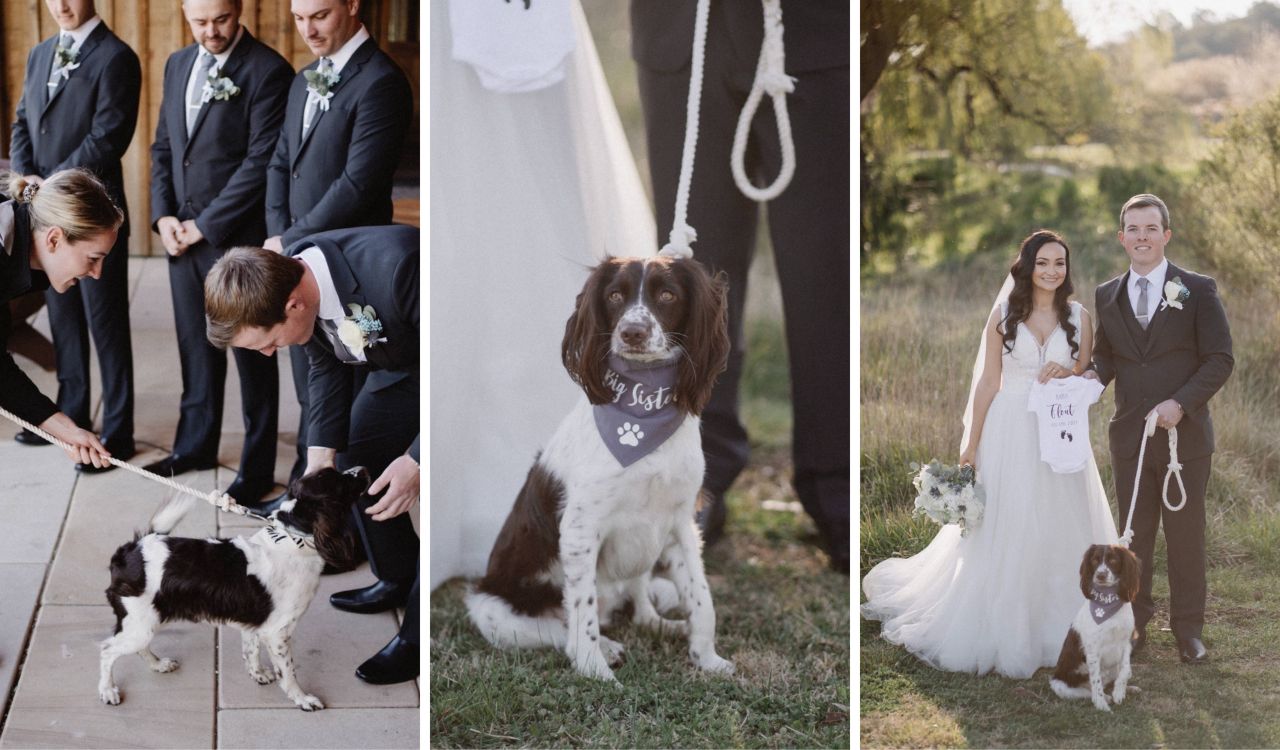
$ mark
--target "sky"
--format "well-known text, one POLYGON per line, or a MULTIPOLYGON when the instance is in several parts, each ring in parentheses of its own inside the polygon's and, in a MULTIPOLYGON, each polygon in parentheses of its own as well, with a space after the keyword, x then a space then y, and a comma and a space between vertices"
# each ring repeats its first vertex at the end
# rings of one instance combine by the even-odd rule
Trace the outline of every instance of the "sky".
POLYGON ((1190 24, 1195 11, 1208 8, 1221 20, 1243 16, 1257 0, 1215 0, 1211 3, 1204 0, 1063 0, 1064 6, 1074 19, 1079 30, 1093 46, 1115 41, 1153 19, 1161 11, 1169 11, 1184 25, 1190 24))

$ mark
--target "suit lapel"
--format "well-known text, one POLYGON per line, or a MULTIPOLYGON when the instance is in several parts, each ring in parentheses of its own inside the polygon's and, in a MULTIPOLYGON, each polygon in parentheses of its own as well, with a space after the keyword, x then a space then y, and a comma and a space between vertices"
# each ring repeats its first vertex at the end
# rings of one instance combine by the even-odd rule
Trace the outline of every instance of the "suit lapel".
MULTIPOLYGON (((241 66, 249 53, 249 47, 254 42, 247 29, 243 29, 241 38, 228 58, 226 63, 218 72, 219 77, 231 78, 234 84, 235 79, 234 75, 241 66)), ((184 153, 190 146, 211 108, 217 102, 213 100, 204 102, 198 114, 184 148, 184 153)), ((190 74, 190 65, 188 65, 188 78, 190 74)), ((185 131, 185 117, 184 119, 184 133, 185 131)), ((183 105, 185 108, 185 95, 183 105)), ((197 44, 196 51, 200 48, 197 44)))
MULTIPOLYGON (((86 62, 101 40, 109 31, 106 26, 105 22, 101 22, 88 36, 77 52, 76 63, 80 66, 75 70, 69 72, 72 77, 85 70, 86 62)), ((67 80, 61 80, 46 101, 41 117, 47 113, 49 108, 66 87, 67 80)), ((53 50, 57 43, 56 35, 49 48, 50 64, 52 63, 53 50)))
MULTIPOLYGON (((181 147, 181 152, 185 155, 190 140, 186 128, 186 85, 190 77, 191 71, 200 48, 198 44, 184 50, 175 65, 172 95, 164 96, 163 101, 171 112, 176 113, 177 127, 170 127, 177 134, 177 140, 181 147)), ((170 117, 169 112, 164 112, 161 116, 170 117)))
MULTIPOLYGON (((298 145, 293 154, 290 165, 291 169, 295 166, 319 121, 318 118, 312 123, 312 127, 302 134, 302 120, 295 120, 291 122, 286 122, 285 127, 292 129, 298 138, 298 145)), ((308 95, 308 87, 304 84, 300 89, 300 106, 298 110, 305 117, 308 95)), ((302 76, 307 71, 318 70, 319 61, 317 60, 302 69, 298 75, 302 76)), ((318 110, 317 115, 322 114, 318 110)), ((291 96, 296 95, 291 92, 291 96)))
MULTIPOLYGON (((363 65, 372 55, 377 48, 375 40, 370 38, 361 45, 347 62, 339 74, 339 82, 333 90, 334 96, 330 101, 331 107, 344 90, 351 85, 350 81, 358 75, 363 65)), ((303 136, 294 159, 295 163, 324 118, 325 110, 317 109, 311 126, 303 136)), ((318 68, 318 61, 303 70, 313 70, 318 68)), ((306 105, 304 96, 304 110, 306 105)))

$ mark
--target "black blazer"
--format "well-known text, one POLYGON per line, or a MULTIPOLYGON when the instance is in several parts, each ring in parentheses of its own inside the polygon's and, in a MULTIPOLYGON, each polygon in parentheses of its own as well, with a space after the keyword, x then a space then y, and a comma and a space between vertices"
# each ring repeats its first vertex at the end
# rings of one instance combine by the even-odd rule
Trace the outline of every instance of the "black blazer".
POLYGON ((126 219, 120 234, 127 236, 129 228, 121 160, 132 138, 137 121, 141 79, 140 63, 136 54, 101 22, 90 34, 79 49, 76 68, 50 95, 47 85, 57 39, 56 35, 38 44, 28 56, 22 95, 17 108, 10 151, 13 169, 21 173, 46 177, 59 170, 75 167, 86 167, 103 180, 112 198, 125 213, 126 219))
MULTIPOLYGON (((848 67, 850 58, 849 36, 851 4, 846 0, 782 0, 786 72, 791 74, 837 67, 848 67)), ((632 34, 632 55, 636 62, 649 69, 661 72, 675 72, 685 67, 691 60, 696 0, 632 0, 630 7, 632 34)), ((725 0, 712 5, 710 22, 735 42, 734 47, 749 60, 749 69, 754 70, 763 37, 762 5, 758 0, 725 0)), ((750 79, 742 84, 750 87, 750 79)))
POLYGON ((0 248, 0 405, 26 421, 37 425, 58 411, 56 405, 41 393, 27 375, 20 369, 6 348, 12 325, 8 302, 29 292, 47 289, 50 284, 45 273, 30 268, 30 254, 32 239, 27 205, 9 201, 14 208, 13 241, 0 248))
MULTIPOLYGON (((295 255, 315 245, 324 255, 344 308, 351 303, 372 306, 383 327, 381 336, 387 340, 365 349, 369 373, 364 388, 378 390, 409 377, 418 377, 420 336, 419 279, 420 229, 402 225, 335 230, 305 237, 286 248, 286 255, 295 255)), ((329 338, 318 325, 306 347, 309 363, 310 422, 307 430, 308 444, 344 450, 347 445, 353 396, 353 366, 340 361, 329 338)), ((416 437, 407 451, 417 460, 419 456, 419 441, 416 437)), ((406 417, 417 418, 416 412, 406 417)))
POLYGON ((412 117, 413 103, 411 88, 405 75, 371 38, 359 47, 341 71, 328 111, 319 111, 305 139, 300 132, 307 96, 304 72, 318 68, 318 60, 307 66, 292 81, 282 131, 268 169, 266 200, 268 236, 282 235, 282 244, 287 246, 306 236, 331 229, 389 224, 392 217, 392 180, 412 117))
MULTIPOLYGON (((1178 278, 1191 294, 1180 309, 1169 306, 1156 310, 1145 333, 1136 322, 1127 291, 1128 272, 1097 287, 1095 300, 1098 322, 1092 364, 1104 386, 1115 379, 1115 413, 1108 428, 1112 454, 1129 459, 1138 454, 1146 415, 1160 402, 1172 398, 1182 406, 1186 417, 1178 424, 1180 458, 1190 459, 1208 455, 1214 451, 1213 423, 1207 403, 1228 379, 1234 364, 1229 325, 1213 279, 1168 264, 1166 282, 1178 278)), ((1160 299, 1164 299, 1164 290, 1157 290, 1160 299)))
POLYGON ((245 31, 218 75, 229 78, 241 91, 228 100, 209 100, 199 111, 189 140, 186 129, 186 85, 201 47, 195 43, 171 55, 165 65, 161 111, 151 152, 151 225, 166 215, 194 221, 212 247, 222 249, 242 245, 260 245, 267 238, 264 206, 265 174, 283 119, 288 87, 294 71, 284 58, 245 31))

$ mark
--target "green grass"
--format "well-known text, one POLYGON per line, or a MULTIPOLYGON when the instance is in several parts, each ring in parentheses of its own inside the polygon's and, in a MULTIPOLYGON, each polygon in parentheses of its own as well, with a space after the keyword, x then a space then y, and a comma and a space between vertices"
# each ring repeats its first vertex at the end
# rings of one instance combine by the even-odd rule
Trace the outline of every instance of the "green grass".
MULTIPOLYGON (((860 620, 860 740, 863 747, 1270 747, 1280 746, 1280 623, 1273 614, 1280 608, 1280 518, 1274 498, 1280 495, 1280 437, 1274 426, 1280 407, 1279 299, 1265 288, 1241 288, 1220 281, 1219 288, 1231 322, 1236 365, 1232 378, 1211 402, 1217 443, 1208 497, 1209 598, 1205 636, 1213 662, 1193 669, 1178 662, 1171 634, 1153 629, 1148 649, 1135 660, 1133 682, 1143 689, 1108 717, 1085 702, 1062 702, 1048 690, 1048 669, 1028 681, 938 672, 878 637, 879 623, 860 620)), ((1016 246, 1016 240, 975 246, 956 256, 924 250, 943 247, 953 214, 970 223, 969 233, 989 238, 1015 237, 1019 219, 1011 205, 1051 207, 1043 197, 1063 192, 1062 179, 1078 180, 1081 201, 1070 215, 1039 214, 1048 226, 1064 231, 1072 249, 1072 271, 1078 298, 1091 310, 1095 285, 1125 268, 1123 252, 1115 243, 1110 209, 1092 172, 1085 170, 1055 181, 962 174, 957 180, 965 204, 957 209, 942 197, 910 220, 914 251, 900 255, 892 275, 865 268, 861 293, 860 569, 863 574, 883 558, 915 554, 932 539, 937 527, 913 516, 908 462, 957 459, 964 402, 980 328, 1016 246), (1031 187, 1033 196, 1009 195, 1031 187)), ((1105 429, 1114 404, 1110 389, 1091 411, 1091 437, 1105 488, 1114 494, 1105 429)), ((1167 605, 1167 555, 1161 538, 1153 559, 1158 606, 1167 605)), ((1169 257, 1194 269, 1204 265, 1176 236, 1169 257)), ((1167 626, 1167 611, 1160 610, 1151 628, 1167 626)), ((1112 499, 1113 516, 1123 523, 1112 499)))

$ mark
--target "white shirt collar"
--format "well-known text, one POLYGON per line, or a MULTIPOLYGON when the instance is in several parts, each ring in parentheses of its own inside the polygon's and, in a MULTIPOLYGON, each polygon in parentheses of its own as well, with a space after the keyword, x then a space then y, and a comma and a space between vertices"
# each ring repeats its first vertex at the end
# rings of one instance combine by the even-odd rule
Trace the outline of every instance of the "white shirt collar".
MULTIPOLYGON (((236 35, 232 43, 223 53, 214 55, 215 61, 215 67, 220 70, 225 64, 243 36, 244 30, 243 25, 240 25, 237 30, 236 35)), ((199 45, 197 55, 197 67, 200 54, 208 51, 201 45, 199 45)))
POLYGON ((372 37, 367 30, 362 24, 353 37, 336 52, 332 55, 328 56, 332 62, 334 71, 340 73, 357 49, 367 40, 372 37))
POLYGON ((322 251, 314 245, 295 255, 308 266, 316 278, 320 294, 320 301, 318 313, 319 317, 328 320, 341 321, 344 317, 344 310, 326 260, 322 251))
POLYGON ((1140 276, 1131 266, 1128 285, 1131 292, 1136 292, 1138 289, 1137 280, 1140 278, 1147 278, 1151 284, 1150 290, 1162 291, 1169 263, 1166 257, 1161 263, 1150 272, 1144 276, 1140 276))
POLYGON ((73 41, 72 50, 79 50, 83 43, 96 27, 102 23, 101 17, 96 14, 76 29, 68 30, 59 29, 59 36, 64 33, 72 36, 73 41))

